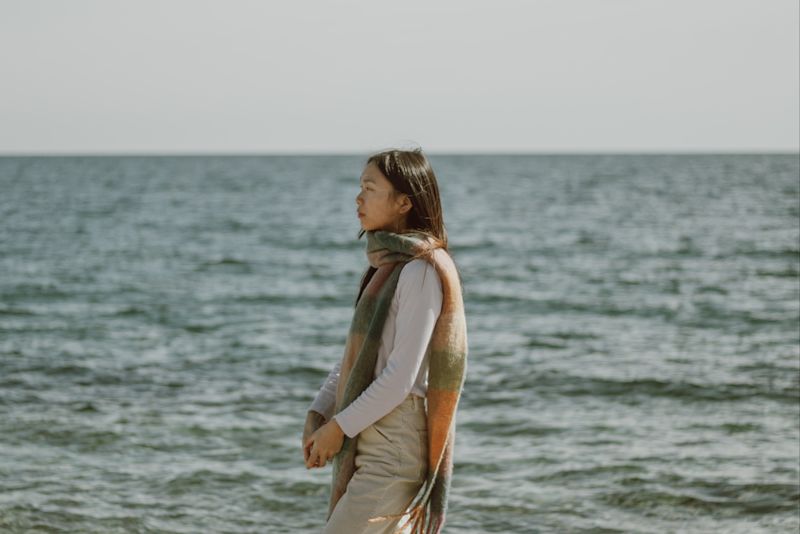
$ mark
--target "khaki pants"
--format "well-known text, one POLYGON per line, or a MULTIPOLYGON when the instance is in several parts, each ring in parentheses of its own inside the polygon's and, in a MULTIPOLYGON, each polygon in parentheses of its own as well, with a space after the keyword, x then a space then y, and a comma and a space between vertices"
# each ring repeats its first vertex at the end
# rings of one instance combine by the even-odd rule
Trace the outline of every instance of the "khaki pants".
POLYGON ((392 532, 400 522, 405 522, 408 516, 367 523, 368 518, 381 515, 401 513, 417 494, 427 475, 428 464, 427 419, 424 398, 410 393, 406 399, 389 413, 362 431, 358 436, 355 460, 356 469, 324 529, 324 534, 387 534, 392 532))

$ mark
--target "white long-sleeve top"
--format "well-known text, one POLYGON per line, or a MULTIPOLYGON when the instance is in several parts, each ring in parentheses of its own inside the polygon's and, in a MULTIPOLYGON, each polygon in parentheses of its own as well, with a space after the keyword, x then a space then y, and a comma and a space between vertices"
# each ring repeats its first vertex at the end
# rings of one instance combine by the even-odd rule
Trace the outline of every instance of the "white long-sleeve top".
POLYGON ((334 416, 336 391, 340 374, 341 361, 335 364, 309 408, 321 414, 329 421, 334 417, 346 435, 352 438, 396 407, 411 393, 425 397, 427 392, 428 374, 428 347, 435 324, 440 314, 443 298, 441 281, 433 266, 423 259, 416 259, 408 262, 402 267, 383 330, 378 352, 373 382, 351 404, 334 416))

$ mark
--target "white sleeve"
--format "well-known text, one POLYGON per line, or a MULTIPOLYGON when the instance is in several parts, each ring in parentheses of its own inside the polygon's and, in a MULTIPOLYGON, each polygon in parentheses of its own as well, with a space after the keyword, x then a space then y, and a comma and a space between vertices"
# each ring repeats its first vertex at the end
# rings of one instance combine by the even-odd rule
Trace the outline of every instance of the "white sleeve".
POLYGON ((387 414, 404 400, 411 391, 426 353, 435 324, 440 314, 443 298, 440 279, 433 266, 422 260, 406 263, 399 276, 396 291, 398 302, 393 349, 388 356, 386 366, 367 388, 346 408, 334 416, 345 434, 352 438, 373 423, 387 414))
POLYGON ((337 387, 340 374, 341 364, 341 359, 335 365, 322 385, 311 405, 309 406, 308 411, 313 410, 323 415, 326 421, 330 421, 333 415, 335 408, 335 400, 337 387))

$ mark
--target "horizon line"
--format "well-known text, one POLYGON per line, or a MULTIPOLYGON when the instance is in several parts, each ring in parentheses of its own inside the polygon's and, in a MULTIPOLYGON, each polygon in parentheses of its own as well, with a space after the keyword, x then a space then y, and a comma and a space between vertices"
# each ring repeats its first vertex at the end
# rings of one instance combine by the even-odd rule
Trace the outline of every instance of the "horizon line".
MULTIPOLYGON (((302 157, 361 156, 383 150, 383 149, 368 151, 218 151, 66 151, 46 151, 0 152, 0 158, 11 157, 288 157, 302 157)), ((561 155, 565 156, 604 155, 624 156, 629 155, 800 155, 800 148, 793 150, 771 149, 767 150, 751 149, 741 149, 651 150, 603 151, 581 150, 572 151, 502 150, 493 151, 489 150, 422 150, 426 155, 437 156, 542 156, 561 155)))

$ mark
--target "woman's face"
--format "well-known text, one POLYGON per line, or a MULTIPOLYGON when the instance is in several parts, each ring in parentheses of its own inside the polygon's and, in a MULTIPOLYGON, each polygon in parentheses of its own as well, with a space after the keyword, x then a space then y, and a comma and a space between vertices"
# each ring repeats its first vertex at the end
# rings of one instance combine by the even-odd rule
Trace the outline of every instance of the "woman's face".
POLYGON ((391 194, 394 190, 392 184, 374 164, 367 164, 360 178, 360 191, 356 198, 358 216, 363 229, 368 231, 375 230, 385 230, 397 232, 404 228, 406 216, 411 207, 411 202, 407 195, 403 194, 394 199, 391 194))

